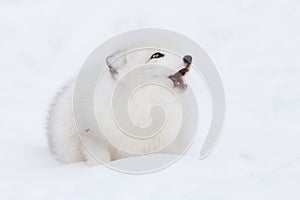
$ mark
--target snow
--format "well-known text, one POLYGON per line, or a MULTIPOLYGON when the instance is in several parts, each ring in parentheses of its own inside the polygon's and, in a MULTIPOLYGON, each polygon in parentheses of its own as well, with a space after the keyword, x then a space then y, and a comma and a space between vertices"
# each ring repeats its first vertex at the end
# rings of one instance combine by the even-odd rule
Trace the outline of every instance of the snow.
MULTIPOLYGON (((300 51, 300 2, 296 0, 277 0, 181 1, 170 0, 162 1, 96 1, 46 0, 42 1, 32 0, 1 0, 0 5, 0 84, 1 98, 0 111, 0 199, 167 199, 299 199, 300 170, 300 130, 298 121, 300 113, 300 72, 298 55, 300 51), (118 173, 103 166, 90 168, 81 163, 66 165, 57 162, 49 152, 45 134, 45 124, 48 106, 56 92, 64 83, 75 75, 83 61, 95 47, 112 36, 122 32, 143 27, 152 27, 170 29, 186 35, 203 46, 215 63, 222 77, 226 91, 227 101, 227 116, 222 138, 213 153, 206 160, 199 160, 195 157, 184 157, 170 167, 156 173, 143 175, 133 175, 118 173)), ((115 162, 130 162, 129 158, 115 162)), ((146 156, 137 159, 148 159, 146 156)))

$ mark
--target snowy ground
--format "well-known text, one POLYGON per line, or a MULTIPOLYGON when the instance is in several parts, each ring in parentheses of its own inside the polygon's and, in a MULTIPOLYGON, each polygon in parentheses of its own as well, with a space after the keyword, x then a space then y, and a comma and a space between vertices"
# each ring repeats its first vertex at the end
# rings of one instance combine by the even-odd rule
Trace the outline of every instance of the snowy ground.
POLYGON ((299 126, 300 106, 300 63, 299 59, 300 45, 300 2, 296 0, 277 0, 183 1, 155 1, 113 1, 35 0, 0 0, 0 85, 1 97, 0 111, 0 199, 165 199, 299 199, 300 170, 300 130, 299 126), (192 157, 185 157, 171 167, 157 173, 145 175, 131 175, 121 174, 103 167, 90 168, 82 164, 63 165, 55 161, 49 152, 46 144, 45 127, 48 106, 57 89, 67 80, 74 76, 85 58, 99 44, 117 33, 143 27, 166 28, 185 34, 203 46, 215 63, 223 79, 227 97, 227 118, 223 136, 213 154, 202 162, 192 157))

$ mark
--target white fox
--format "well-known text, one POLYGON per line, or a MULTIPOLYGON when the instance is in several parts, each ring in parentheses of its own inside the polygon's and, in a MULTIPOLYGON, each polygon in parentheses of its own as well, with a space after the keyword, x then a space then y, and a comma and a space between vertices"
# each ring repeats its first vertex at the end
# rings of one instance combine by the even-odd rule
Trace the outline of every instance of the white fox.
MULTIPOLYGON (((76 127, 73 113, 72 100, 75 80, 65 85, 59 94, 57 94, 50 108, 47 131, 49 148, 56 158, 64 163, 67 163, 83 161, 92 166, 101 164, 101 162, 108 162, 130 156, 132 154, 121 151, 113 145, 101 134, 96 134, 94 127, 88 127, 84 130, 77 130, 76 127), (82 135, 80 131, 84 132, 82 135), (81 137, 77 134, 81 134, 81 137)), ((107 66, 111 74, 110 79, 125 74, 133 68, 131 67, 146 64, 155 64, 168 66, 178 73, 171 76, 159 77, 166 80, 172 86, 174 83, 174 90, 183 90, 186 86, 182 80, 184 74, 180 74, 178 70, 183 68, 188 69, 193 57, 189 56, 179 57, 171 53, 162 51, 157 51, 150 49, 124 54, 120 60, 110 65, 110 61, 120 55, 120 52, 107 57, 107 66)), ((172 137, 165 136, 174 134, 170 128, 169 134, 167 129, 167 133, 164 137, 158 136, 151 139, 141 145, 117 136, 113 138, 114 131, 105 134, 111 136, 119 146, 128 148, 127 150, 137 151, 146 154, 154 152, 164 144, 168 144, 172 137)), ((134 116, 138 124, 147 124, 149 120, 145 115, 145 111, 141 111, 134 116)), ((115 124, 111 124, 111 130, 117 130, 115 124)), ((105 98, 105 94, 96 94, 101 98, 105 98)), ((171 102, 169 107, 173 106, 171 102)), ((170 154, 175 152, 166 152, 170 154)), ((97 100, 97 96, 94 98, 97 100)), ((79 123, 84 123, 84 121, 79 123)))

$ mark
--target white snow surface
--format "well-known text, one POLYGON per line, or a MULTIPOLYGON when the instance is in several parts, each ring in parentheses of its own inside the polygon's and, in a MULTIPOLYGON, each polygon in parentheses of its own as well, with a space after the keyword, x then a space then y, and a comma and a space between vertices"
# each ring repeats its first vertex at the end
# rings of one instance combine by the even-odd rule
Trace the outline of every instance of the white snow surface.
MULTIPOLYGON (((273 199, 300 199, 299 187, 300 183, 300 130, 299 126, 300 106, 300 63, 299 59, 300 45, 300 2, 296 0, 280 0, 178 1, 174 0, 122 1, 36 0, 0 0, 0 154, 0 200, 13 199, 119 199, 206 199, 273 199), (195 157, 184 157, 170 167, 156 173, 141 175, 122 174, 102 166, 91 168, 82 163, 64 165, 56 161, 48 150, 45 127, 48 107, 55 94, 63 84, 75 76, 84 60, 94 48, 112 36, 126 31, 146 27, 161 28, 173 30, 188 36, 204 48, 215 63, 223 79, 227 100, 227 116, 222 138, 213 152, 206 160, 199 160, 195 157)), ((130 158, 115 162, 130 162, 130 158)), ((147 159, 146 155, 137 159, 147 159)))

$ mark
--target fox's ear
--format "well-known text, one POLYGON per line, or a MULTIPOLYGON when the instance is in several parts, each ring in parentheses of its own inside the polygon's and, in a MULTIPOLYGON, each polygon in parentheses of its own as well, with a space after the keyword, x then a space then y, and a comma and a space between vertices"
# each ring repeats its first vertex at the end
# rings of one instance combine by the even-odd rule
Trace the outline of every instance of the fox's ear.
POLYGON ((125 57, 124 52, 119 51, 117 52, 116 52, 106 57, 106 64, 111 70, 112 68, 116 70, 121 67, 122 67, 126 64, 127 60, 126 55, 125 57))

